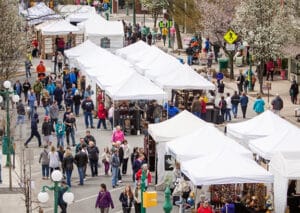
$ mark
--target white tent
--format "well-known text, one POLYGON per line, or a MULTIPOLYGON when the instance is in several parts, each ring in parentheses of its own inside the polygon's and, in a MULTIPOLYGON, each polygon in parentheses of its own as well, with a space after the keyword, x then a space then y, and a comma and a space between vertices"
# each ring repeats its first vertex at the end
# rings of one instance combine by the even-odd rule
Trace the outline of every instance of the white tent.
POLYGON ((280 153, 275 153, 272 158, 269 165, 270 171, 274 176, 274 199, 275 211, 276 213, 280 213, 285 212, 285 210, 287 203, 287 199, 288 181, 292 179, 300 179, 300 152, 284 152, 280 153))
POLYGON ((181 169, 184 174, 191 180, 194 185, 230 184, 241 183, 273 183, 273 175, 260 166, 253 160, 242 156, 229 149, 225 149, 220 152, 202 157, 186 161, 181 162, 181 169))
POLYGON ((152 99, 159 100, 163 100, 166 96, 165 92, 162 90, 148 79, 144 77, 137 73, 133 73, 132 75, 128 76, 128 79, 120 85, 116 85, 112 87, 107 87, 106 89, 106 93, 114 100, 154 100, 152 99))
POLYGON ((57 14, 44 3, 43 2, 39 2, 34 6, 22 11, 21 12, 21 13, 25 18, 26 19, 28 24, 31 25, 39 24, 40 23, 49 20, 57 19, 61 19, 62 18, 61 16, 57 14))
POLYGON ((95 8, 87 5, 59 5, 58 8, 59 13, 66 17, 66 20, 70 22, 81 22, 86 20, 95 14, 96 14, 96 12, 95 8))
POLYGON ((64 51, 64 53, 69 59, 72 58, 76 58, 82 55, 88 54, 89 55, 91 54, 89 53, 96 51, 94 50, 98 48, 98 46, 94 44, 94 43, 89 40, 87 40, 77 46, 74 47, 70 49, 64 51))
POLYGON ((162 122, 154 124, 149 124, 148 131, 156 143, 157 157, 157 162, 158 160, 157 166, 158 184, 163 184, 165 175, 164 162, 164 156, 167 152, 166 147, 166 142, 176 138, 182 136, 186 135, 195 131, 201 127, 208 125, 212 125, 200 119, 188 111, 184 110, 172 118, 162 122))
POLYGON ((148 132, 156 142, 164 142, 169 141, 175 138, 186 135, 197 130, 198 130, 199 127, 207 125, 212 125, 200 119, 191 113, 186 110, 184 110, 172 118, 162 122, 153 124, 149 124, 148 132))
POLYGON ((287 121, 279 116, 275 114, 272 111, 268 110, 261 114, 249 120, 241 122, 229 124, 227 126, 227 134, 229 135, 247 142, 252 139, 254 139, 267 136, 273 134, 277 132, 281 132, 289 129, 292 125, 287 121))
POLYGON ((80 33, 80 29, 77 27, 64 20, 59 20, 59 21, 51 23, 41 28, 42 34, 43 35, 66 35, 72 32, 73 34, 80 33))
POLYGON ((292 152, 290 151, 300 152, 300 145, 299 141, 300 135, 300 131, 298 127, 291 125, 290 129, 286 130, 281 130, 269 136, 260 138, 254 140, 250 140, 249 145, 249 146, 252 151, 260 156, 265 159, 270 160, 273 154, 277 152, 292 152))
POLYGON ((188 66, 182 64, 174 57, 166 53, 158 48, 154 46, 148 47, 144 46, 147 44, 139 42, 141 43, 134 45, 134 43, 132 47, 129 46, 115 52, 135 65, 139 73, 140 73, 151 80, 159 86, 164 89, 198 89, 211 90, 215 89, 215 85, 205 79, 193 70, 188 66))
POLYGON ((115 49, 122 48, 124 45, 124 32, 123 23, 120 21, 106 21, 104 18, 99 15, 96 14, 92 16, 87 20, 77 25, 84 31, 85 37, 85 38, 90 40, 96 44, 100 46, 101 44, 101 39, 107 37, 110 41, 110 47, 111 49, 115 49))
POLYGON ((120 49, 116 50, 116 55, 118 55, 129 60, 130 60, 130 56, 132 56, 136 55, 137 51, 140 54, 142 51, 151 49, 151 47, 143 41, 141 40, 137 42, 136 42, 125 47, 120 49))
POLYGON ((199 128, 195 131, 187 135, 180 137, 174 139, 166 143, 167 150, 180 162, 217 153, 223 151, 221 150, 229 149, 246 157, 250 158, 254 155, 247 149, 242 146, 228 137, 226 136, 215 127, 213 126, 205 126, 199 128))

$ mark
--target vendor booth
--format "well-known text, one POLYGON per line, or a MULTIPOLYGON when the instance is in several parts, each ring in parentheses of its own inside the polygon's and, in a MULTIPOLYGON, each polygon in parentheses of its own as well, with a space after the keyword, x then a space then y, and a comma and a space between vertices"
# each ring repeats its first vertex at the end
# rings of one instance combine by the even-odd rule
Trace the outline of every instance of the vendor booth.
POLYGON ((21 10, 21 15, 24 16, 25 20, 26 20, 28 25, 30 26, 34 25, 50 20, 62 19, 62 16, 58 14, 57 14, 43 2, 39 2, 34 6, 22 11, 21 10))
POLYGON ((264 159, 269 160, 271 159, 274 153, 279 152, 299 152, 300 154, 300 146, 299 142, 300 134, 300 130, 298 127, 291 125, 288 130, 279 131, 269 136, 264 137, 253 140, 250 140, 249 145, 251 151, 264 159))
MULTIPOLYGON (((75 26, 72 25, 68 22, 64 20, 60 20, 56 22, 52 22, 45 26, 41 27, 41 33, 39 38, 38 38, 41 44, 41 54, 42 58, 47 58, 52 57, 52 56, 57 49, 58 38, 61 41, 62 45, 61 49, 62 49, 66 48, 69 44, 69 47, 73 47, 83 42, 83 35, 80 31, 80 29, 75 26)), ((62 51, 63 53, 63 50, 59 50, 62 51)))
POLYGON ((96 14, 92 16, 87 20, 77 25, 77 26, 83 30, 85 36, 85 40, 89 39, 91 41, 97 45, 102 47, 105 48, 111 49, 113 50, 121 48, 124 46, 124 30, 123 23, 120 21, 109 21, 105 20, 102 16, 96 14))
MULTIPOLYGON (((289 180, 295 180, 300 179, 300 152, 278 152, 273 155, 270 162, 270 171, 274 176, 274 195, 275 213, 281 213, 285 212, 287 205, 287 200, 292 201, 290 205, 294 203, 298 203, 296 207, 300 204, 299 196, 296 195, 288 197, 287 196, 289 180)), ((298 210, 297 212, 300 212, 300 207, 298 210)), ((290 212, 292 212, 290 207, 290 212)))
POLYGON ((176 160, 180 162, 220 152, 223 150, 227 149, 231 150, 251 159, 253 156, 250 151, 228 137, 218 129, 216 127, 209 125, 199 127, 199 129, 187 135, 180 137, 174 139, 166 143, 167 150, 176 160))
POLYGON ((233 123, 227 124, 227 134, 232 137, 239 139, 244 142, 248 144, 249 140, 267 136, 271 135, 278 132, 283 132, 289 129, 293 125, 284 119, 269 110, 266 110, 266 111, 255 117, 246 121, 235 123, 233 123))
POLYGON ((184 110, 172 118, 162 122, 154 124, 149 124, 148 132, 151 137, 145 137, 145 144, 155 150, 149 150, 148 159, 150 166, 155 168, 155 164, 156 166, 157 180, 157 184, 161 184, 164 183, 165 172, 164 163, 164 157, 167 152, 166 146, 166 142, 181 136, 183 136, 193 132, 200 128, 210 124, 207 123, 186 110, 184 110), (157 157, 157 163, 155 159, 156 159, 157 157))

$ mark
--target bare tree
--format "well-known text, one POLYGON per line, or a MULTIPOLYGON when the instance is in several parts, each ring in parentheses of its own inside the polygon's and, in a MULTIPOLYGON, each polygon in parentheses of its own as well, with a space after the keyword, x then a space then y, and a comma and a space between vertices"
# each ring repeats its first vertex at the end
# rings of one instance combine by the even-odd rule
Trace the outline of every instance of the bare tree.
POLYGON ((17 72, 19 65, 20 59, 24 56, 24 52, 26 44, 24 33, 24 28, 22 24, 22 20, 18 14, 18 1, 14 0, 0 0, 0 30, 1 28, 0 37, 0 75, 4 79, 10 79, 17 72))

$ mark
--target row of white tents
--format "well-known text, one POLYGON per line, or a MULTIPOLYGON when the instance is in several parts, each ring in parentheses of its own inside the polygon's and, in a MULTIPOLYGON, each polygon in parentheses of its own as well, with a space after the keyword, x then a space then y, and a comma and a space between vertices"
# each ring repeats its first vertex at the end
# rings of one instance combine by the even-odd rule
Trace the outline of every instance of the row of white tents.
POLYGON ((166 121, 156 124, 149 124, 149 133, 156 142, 157 149, 157 164, 158 184, 163 183, 165 175, 164 164, 164 154, 170 154, 181 163, 181 171, 196 185, 226 184, 239 183, 274 183, 274 196, 275 212, 282 213, 286 207, 286 203, 288 182, 291 179, 300 179, 300 150, 299 137, 297 137, 300 133, 299 129, 269 110, 258 116, 244 122, 236 123, 227 125, 227 135, 221 132, 213 126, 199 119, 187 111, 184 111, 176 116, 166 121), (258 165, 253 159, 253 153, 270 161, 269 166, 269 171, 258 165), (250 150, 245 148, 245 144, 249 144, 250 150), (240 144, 234 140, 238 138, 242 144, 240 144))
POLYGON ((74 34, 84 34, 85 40, 89 39, 97 45, 101 45, 101 39, 107 37, 110 41, 110 49, 114 50, 115 49, 124 47, 124 32, 123 25, 121 21, 108 21, 101 16, 96 13, 95 8, 90 6, 76 5, 60 5, 58 8, 59 13, 58 14, 48 7, 42 1, 34 6, 25 10, 21 11, 21 13, 25 18, 29 25, 37 25, 35 29, 41 30, 42 35, 46 36, 49 35, 65 35, 71 32, 74 34), (77 23, 77 26, 74 25, 70 23, 77 23))
MULTIPOLYGON (((152 100, 150 99, 162 100, 167 98, 165 90, 172 89, 214 89, 215 86, 187 66, 182 65, 180 62, 171 56, 155 70, 162 75, 156 75, 156 78, 151 78, 147 75, 143 75, 137 70, 136 65, 96 45, 88 40, 83 43, 71 49, 65 51, 65 54, 70 61, 71 66, 78 66, 87 76, 90 80, 91 84, 95 86, 97 84, 114 100, 134 100, 141 99, 152 100), (167 65, 173 63, 173 71, 169 72, 167 65), (169 79, 165 78, 165 74, 169 76, 169 79)), ((167 54, 157 48, 153 48, 157 53, 163 57, 167 54)), ((141 41, 137 43, 148 49, 148 45, 141 41)), ((138 50, 135 54, 139 54, 138 50)), ((153 65, 149 65, 150 68, 153 65)))

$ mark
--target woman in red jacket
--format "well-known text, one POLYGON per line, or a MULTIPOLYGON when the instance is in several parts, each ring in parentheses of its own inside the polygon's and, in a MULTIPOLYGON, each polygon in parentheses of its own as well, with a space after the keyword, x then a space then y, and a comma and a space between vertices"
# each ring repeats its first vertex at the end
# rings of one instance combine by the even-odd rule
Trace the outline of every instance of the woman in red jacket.
POLYGON ((204 203, 200 205, 201 206, 197 209, 197 213, 213 213, 212 209, 209 205, 208 201, 204 201, 204 203))
POLYGON ((141 182, 141 179, 143 172, 144 171, 146 175, 146 179, 145 184, 147 190, 148 185, 151 183, 152 179, 152 177, 147 164, 143 164, 141 168, 137 171, 136 176, 135 174, 136 183, 141 182))
POLYGON ((97 129, 100 129, 101 127, 101 123, 102 123, 105 130, 107 129, 106 122, 106 116, 107 112, 103 103, 104 102, 99 102, 98 106, 98 110, 97 113, 98 117, 99 121, 98 119, 97 129))

